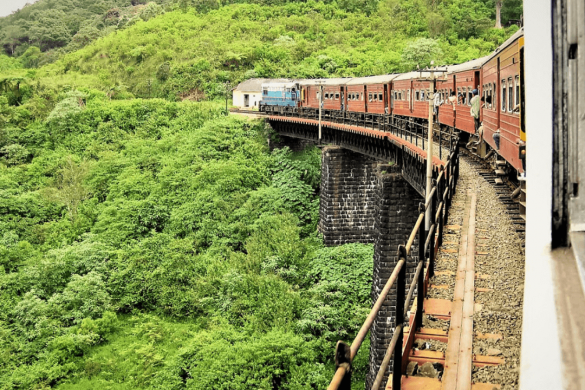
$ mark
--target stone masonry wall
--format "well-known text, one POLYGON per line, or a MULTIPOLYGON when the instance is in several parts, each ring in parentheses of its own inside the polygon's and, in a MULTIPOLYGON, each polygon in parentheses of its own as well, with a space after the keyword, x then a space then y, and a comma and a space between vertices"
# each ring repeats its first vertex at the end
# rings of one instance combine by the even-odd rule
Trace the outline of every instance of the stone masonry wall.
POLYGON ((335 146, 328 146, 323 149, 322 154, 319 231, 323 234, 325 245, 330 246, 348 243, 373 243, 376 237, 375 230, 376 200, 376 161, 357 153, 335 146))
MULTIPOLYGON (((401 168, 397 166, 379 165, 376 173, 375 234, 374 266, 372 288, 372 302, 375 302, 398 261, 397 254, 398 246, 406 243, 419 215, 418 208, 423 199, 403 178, 401 174, 401 168)), ((371 342, 369 371, 366 380, 366 389, 371 389, 384 356, 392 337, 395 325, 396 293, 396 286, 390 292, 383 305, 370 331, 371 342)), ((418 238, 414 243, 407 265, 406 294, 413 278, 418 260, 418 238)), ((383 389, 387 379, 386 375, 380 388, 383 389)))

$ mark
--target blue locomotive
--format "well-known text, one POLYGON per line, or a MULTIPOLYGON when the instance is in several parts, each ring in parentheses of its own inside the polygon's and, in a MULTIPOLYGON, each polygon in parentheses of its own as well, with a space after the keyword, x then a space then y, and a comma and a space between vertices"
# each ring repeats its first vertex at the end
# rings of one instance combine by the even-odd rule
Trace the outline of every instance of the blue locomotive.
POLYGON ((298 83, 289 81, 283 82, 274 81, 262 84, 262 99, 260 102, 260 110, 262 111, 262 106, 274 106, 293 107, 297 107, 300 96, 300 91, 298 83))

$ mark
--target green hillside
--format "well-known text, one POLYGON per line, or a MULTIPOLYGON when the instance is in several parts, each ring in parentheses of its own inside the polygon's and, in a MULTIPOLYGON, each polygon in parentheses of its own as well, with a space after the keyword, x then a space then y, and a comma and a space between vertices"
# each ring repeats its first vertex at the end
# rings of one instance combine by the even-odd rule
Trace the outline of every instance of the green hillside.
POLYGON ((463 62, 489 53, 518 27, 514 26, 506 30, 492 29, 491 10, 482 0, 449 0, 431 5, 423 1, 385 0, 370 14, 344 11, 335 4, 309 2, 270 6, 243 4, 228 6, 202 14, 191 9, 168 12, 146 22, 139 19, 132 26, 118 30, 77 51, 67 54, 55 63, 42 69, 39 74, 64 85, 88 85, 105 90, 123 90, 141 97, 161 97, 173 100, 195 95, 213 97, 223 94, 225 80, 235 83, 251 77, 299 77, 358 76, 407 71, 428 65, 432 59, 437 64, 463 62))

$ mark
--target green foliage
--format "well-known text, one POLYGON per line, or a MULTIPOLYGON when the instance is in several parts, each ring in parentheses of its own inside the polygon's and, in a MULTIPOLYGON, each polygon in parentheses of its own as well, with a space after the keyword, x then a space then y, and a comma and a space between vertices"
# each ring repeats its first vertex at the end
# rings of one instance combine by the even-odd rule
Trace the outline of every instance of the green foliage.
POLYGON ((305 389, 322 388, 327 385, 330 374, 325 368, 324 364, 315 361, 318 357, 316 344, 304 341, 300 336, 276 330, 253 337, 242 334, 234 330, 226 330, 201 333, 180 351, 181 368, 186 374, 186 389, 193 389, 273 389, 305 389))
MULTIPOLYGON (((346 286, 369 281, 349 263, 361 264, 367 255, 371 264, 371 246, 349 246, 345 252, 322 248, 316 233, 321 153, 315 147, 296 154, 287 149, 269 152, 266 143, 267 134, 264 124, 223 116, 221 103, 174 103, 162 100, 112 100, 96 90, 73 90, 61 93, 56 106, 42 118, 17 119, 12 106, 2 99, 6 131, 4 160, 0 161, 0 289, 0 331, 8 358, 0 359, 0 381, 6 389, 42 387, 47 385, 111 387, 120 382, 124 388, 210 388, 221 382, 227 388, 269 387, 290 388, 324 387, 333 370, 331 358, 336 336, 350 339, 357 329, 355 325, 370 303, 366 292, 346 286), (345 304, 331 302, 341 294, 352 296, 345 304), (343 319, 349 311, 353 314, 349 322, 343 319), (338 282, 347 274, 347 284, 338 282), (227 368, 227 376, 219 368, 227 368)), ((22 107, 35 105, 33 99, 24 101, 22 107)), ((364 373, 364 363, 355 372, 364 373)))
MULTIPOLYGON (((471 49, 476 56, 486 55, 504 41, 508 33, 502 35, 491 28, 493 10, 480 0, 451 0, 433 5, 423 1, 385 0, 377 4, 346 4, 313 2, 273 5, 239 4, 221 7, 204 3, 191 5, 208 9, 205 15, 189 11, 187 6, 167 7, 168 11, 145 22, 141 18, 77 51, 65 55, 53 65, 43 68, 41 76, 55 82, 71 85, 78 77, 89 77, 93 87, 103 89, 105 85, 123 85, 135 96, 167 98, 172 101, 193 96, 224 97, 223 82, 230 80, 233 86, 249 76, 305 78, 382 74, 412 70, 418 60, 422 68, 433 57, 437 65, 455 63, 469 59, 471 49), (373 10, 363 13, 362 7, 373 10)), ((142 10, 162 10, 153 3, 142 10)))
POLYGON ((4 72, 7 71, 21 68, 22 66, 21 62, 17 59, 8 56, 3 54, 0 54, 0 71, 4 72))
POLYGON ((431 62, 438 64, 442 60, 443 53, 437 42, 435 40, 426 38, 420 38, 415 41, 411 42, 405 46, 402 55, 402 60, 405 65, 408 66, 409 70, 423 69, 431 66, 431 62))
POLYGON ((313 286, 308 290, 311 296, 311 303, 303 313, 303 317, 297 326, 304 332, 320 337, 324 337, 333 343, 340 339, 348 340, 351 334, 356 334, 367 315, 369 306, 373 268, 373 249, 370 245, 356 244, 350 244, 338 247, 324 248, 318 251, 312 259, 308 274, 313 286))

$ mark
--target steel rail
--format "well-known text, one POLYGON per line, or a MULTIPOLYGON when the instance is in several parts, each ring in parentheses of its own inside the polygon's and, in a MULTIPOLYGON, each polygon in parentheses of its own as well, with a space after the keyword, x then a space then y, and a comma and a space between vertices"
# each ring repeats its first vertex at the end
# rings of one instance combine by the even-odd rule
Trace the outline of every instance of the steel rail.
POLYGON ((439 220, 439 219, 441 215, 442 210, 444 203, 442 200, 439 204, 438 208, 437 206, 437 211, 435 217, 435 221, 439 220))
POLYGON ((432 201, 437 189, 436 186, 434 186, 426 199, 424 209, 426 211, 430 205, 432 201))

